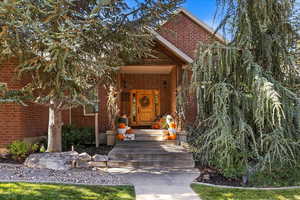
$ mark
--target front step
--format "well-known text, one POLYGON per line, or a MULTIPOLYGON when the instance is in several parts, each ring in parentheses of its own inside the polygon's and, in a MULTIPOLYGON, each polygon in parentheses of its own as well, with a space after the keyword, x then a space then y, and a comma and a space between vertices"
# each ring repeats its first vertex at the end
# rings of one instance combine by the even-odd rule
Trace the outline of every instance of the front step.
POLYGON ((135 134, 135 140, 138 141, 164 141, 166 140, 166 136, 168 133, 168 131, 167 130, 151 129, 133 129, 133 133, 135 134))
POLYGON ((194 168, 195 165, 193 160, 181 160, 179 161, 175 159, 170 159, 166 160, 142 160, 144 161, 138 160, 110 160, 108 163, 108 167, 111 168, 157 168, 172 168, 176 169, 185 168, 194 168))
POLYGON ((179 143, 175 140, 166 140, 164 141, 127 141, 119 142, 118 145, 120 147, 129 147, 133 148, 140 147, 145 147, 145 145, 150 146, 154 146, 156 147, 158 145, 176 145, 179 143))
POLYGON ((164 135, 160 134, 135 134, 135 140, 138 141, 165 141, 165 139, 164 135))
POLYGON ((162 160, 169 159, 170 157, 174 159, 185 160, 192 160, 193 158, 193 157, 192 153, 175 153, 177 152, 171 153, 167 153, 159 151, 154 151, 150 150, 152 151, 145 151, 138 153, 139 152, 126 153, 117 151, 112 154, 111 153, 110 159, 115 160, 142 160, 140 161, 149 160, 157 160, 155 159, 162 160))
POLYGON ((108 167, 113 168, 175 168, 194 168, 194 163, 192 153, 188 152, 186 148, 172 144, 167 141, 163 142, 147 142, 129 141, 117 144, 114 148, 108 155, 109 158, 108 163, 108 167))

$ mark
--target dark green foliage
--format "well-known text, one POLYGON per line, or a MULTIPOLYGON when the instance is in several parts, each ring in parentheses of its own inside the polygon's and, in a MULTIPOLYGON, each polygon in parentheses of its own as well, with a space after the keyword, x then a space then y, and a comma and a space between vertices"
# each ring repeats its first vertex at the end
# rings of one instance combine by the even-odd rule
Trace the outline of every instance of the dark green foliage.
POLYGON ((300 184, 300 168, 299 163, 293 167, 288 167, 284 168, 279 166, 277 168, 276 166, 271 170, 266 170, 257 172, 250 176, 249 183, 248 185, 252 186, 263 187, 268 187, 272 186, 274 187, 295 186, 299 186, 300 184))
POLYGON ((62 131, 63 151, 70 151, 73 145, 75 148, 75 149, 81 146, 86 145, 90 145, 94 143, 95 139, 95 133, 94 128, 88 128, 90 127, 82 128, 78 128, 72 125, 67 125, 62 127, 62 131))
POLYGON ((218 0, 220 7, 224 8, 224 20, 220 26, 232 31, 232 41, 227 44, 213 43, 208 45, 200 44, 198 51, 197 58, 191 66, 192 79, 188 86, 183 90, 179 99, 179 106, 184 107, 184 100, 195 94, 197 101, 197 119, 194 125, 190 130, 190 144, 198 159, 204 164, 212 165, 220 170, 226 177, 240 177, 244 175, 248 175, 253 171, 271 170, 275 167, 293 167, 297 162, 299 156, 300 110, 300 100, 295 91, 300 72, 296 65, 295 46, 298 35, 291 20, 294 2, 293 0, 263 0, 259 1, 253 0, 246 1, 240 0, 218 0))
POLYGON ((39 145, 37 144, 31 144, 21 141, 14 141, 13 143, 8 146, 8 151, 11 157, 16 160, 19 161, 25 160, 27 156, 31 154, 32 153, 37 152, 39 149, 39 145))

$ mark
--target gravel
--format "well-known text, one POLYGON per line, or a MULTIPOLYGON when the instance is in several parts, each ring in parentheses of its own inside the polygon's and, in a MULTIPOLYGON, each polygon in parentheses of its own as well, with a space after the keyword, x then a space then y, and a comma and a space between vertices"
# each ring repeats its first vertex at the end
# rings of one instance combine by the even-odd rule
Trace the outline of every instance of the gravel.
POLYGON ((124 179, 120 177, 115 176, 108 173, 103 170, 95 169, 73 169, 65 171, 58 171, 46 169, 34 169, 25 167, 22 165, 4 164, 0 164, 0 182, 29 182, 56 183, 75 184, 98 185, 129 185, 130 183, 124 179))

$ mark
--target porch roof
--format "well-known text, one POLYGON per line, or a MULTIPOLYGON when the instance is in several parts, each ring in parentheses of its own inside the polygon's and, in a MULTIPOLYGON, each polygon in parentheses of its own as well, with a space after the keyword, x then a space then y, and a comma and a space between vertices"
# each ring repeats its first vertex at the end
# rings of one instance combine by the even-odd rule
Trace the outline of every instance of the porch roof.
POLYGON ((169 74, 175 66, 176 65, 127 65, 129 66, 124 66, 120 67, 120 72, 122 73, 129 74, 127 73, 144 74, 169 74))
POLYGON ((166 48, 169 50, 177 56, 184 61, 189 64, 193 62, 193 59, 189 56, 174 45, 154 30, 150 30, 151 33, 155 36, 156 40, 166 48))

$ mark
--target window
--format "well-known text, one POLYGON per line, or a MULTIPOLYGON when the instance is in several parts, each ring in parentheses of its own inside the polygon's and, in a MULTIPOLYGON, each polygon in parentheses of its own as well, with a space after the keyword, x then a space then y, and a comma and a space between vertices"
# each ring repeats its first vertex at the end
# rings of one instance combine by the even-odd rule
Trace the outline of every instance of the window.
POLYGON ((91 104, 84 105, 83 108, 84 112, 84 116, 94 116, 99 110, 99 104, 98 91, 96 87, 95 89, 91 91, 91 93, 89 97, 89 101, 90 99, 91 104))
POLYGON ((0 82, 0 95, 4 95, 4 93, 7 88, 7 83, 0 82))

